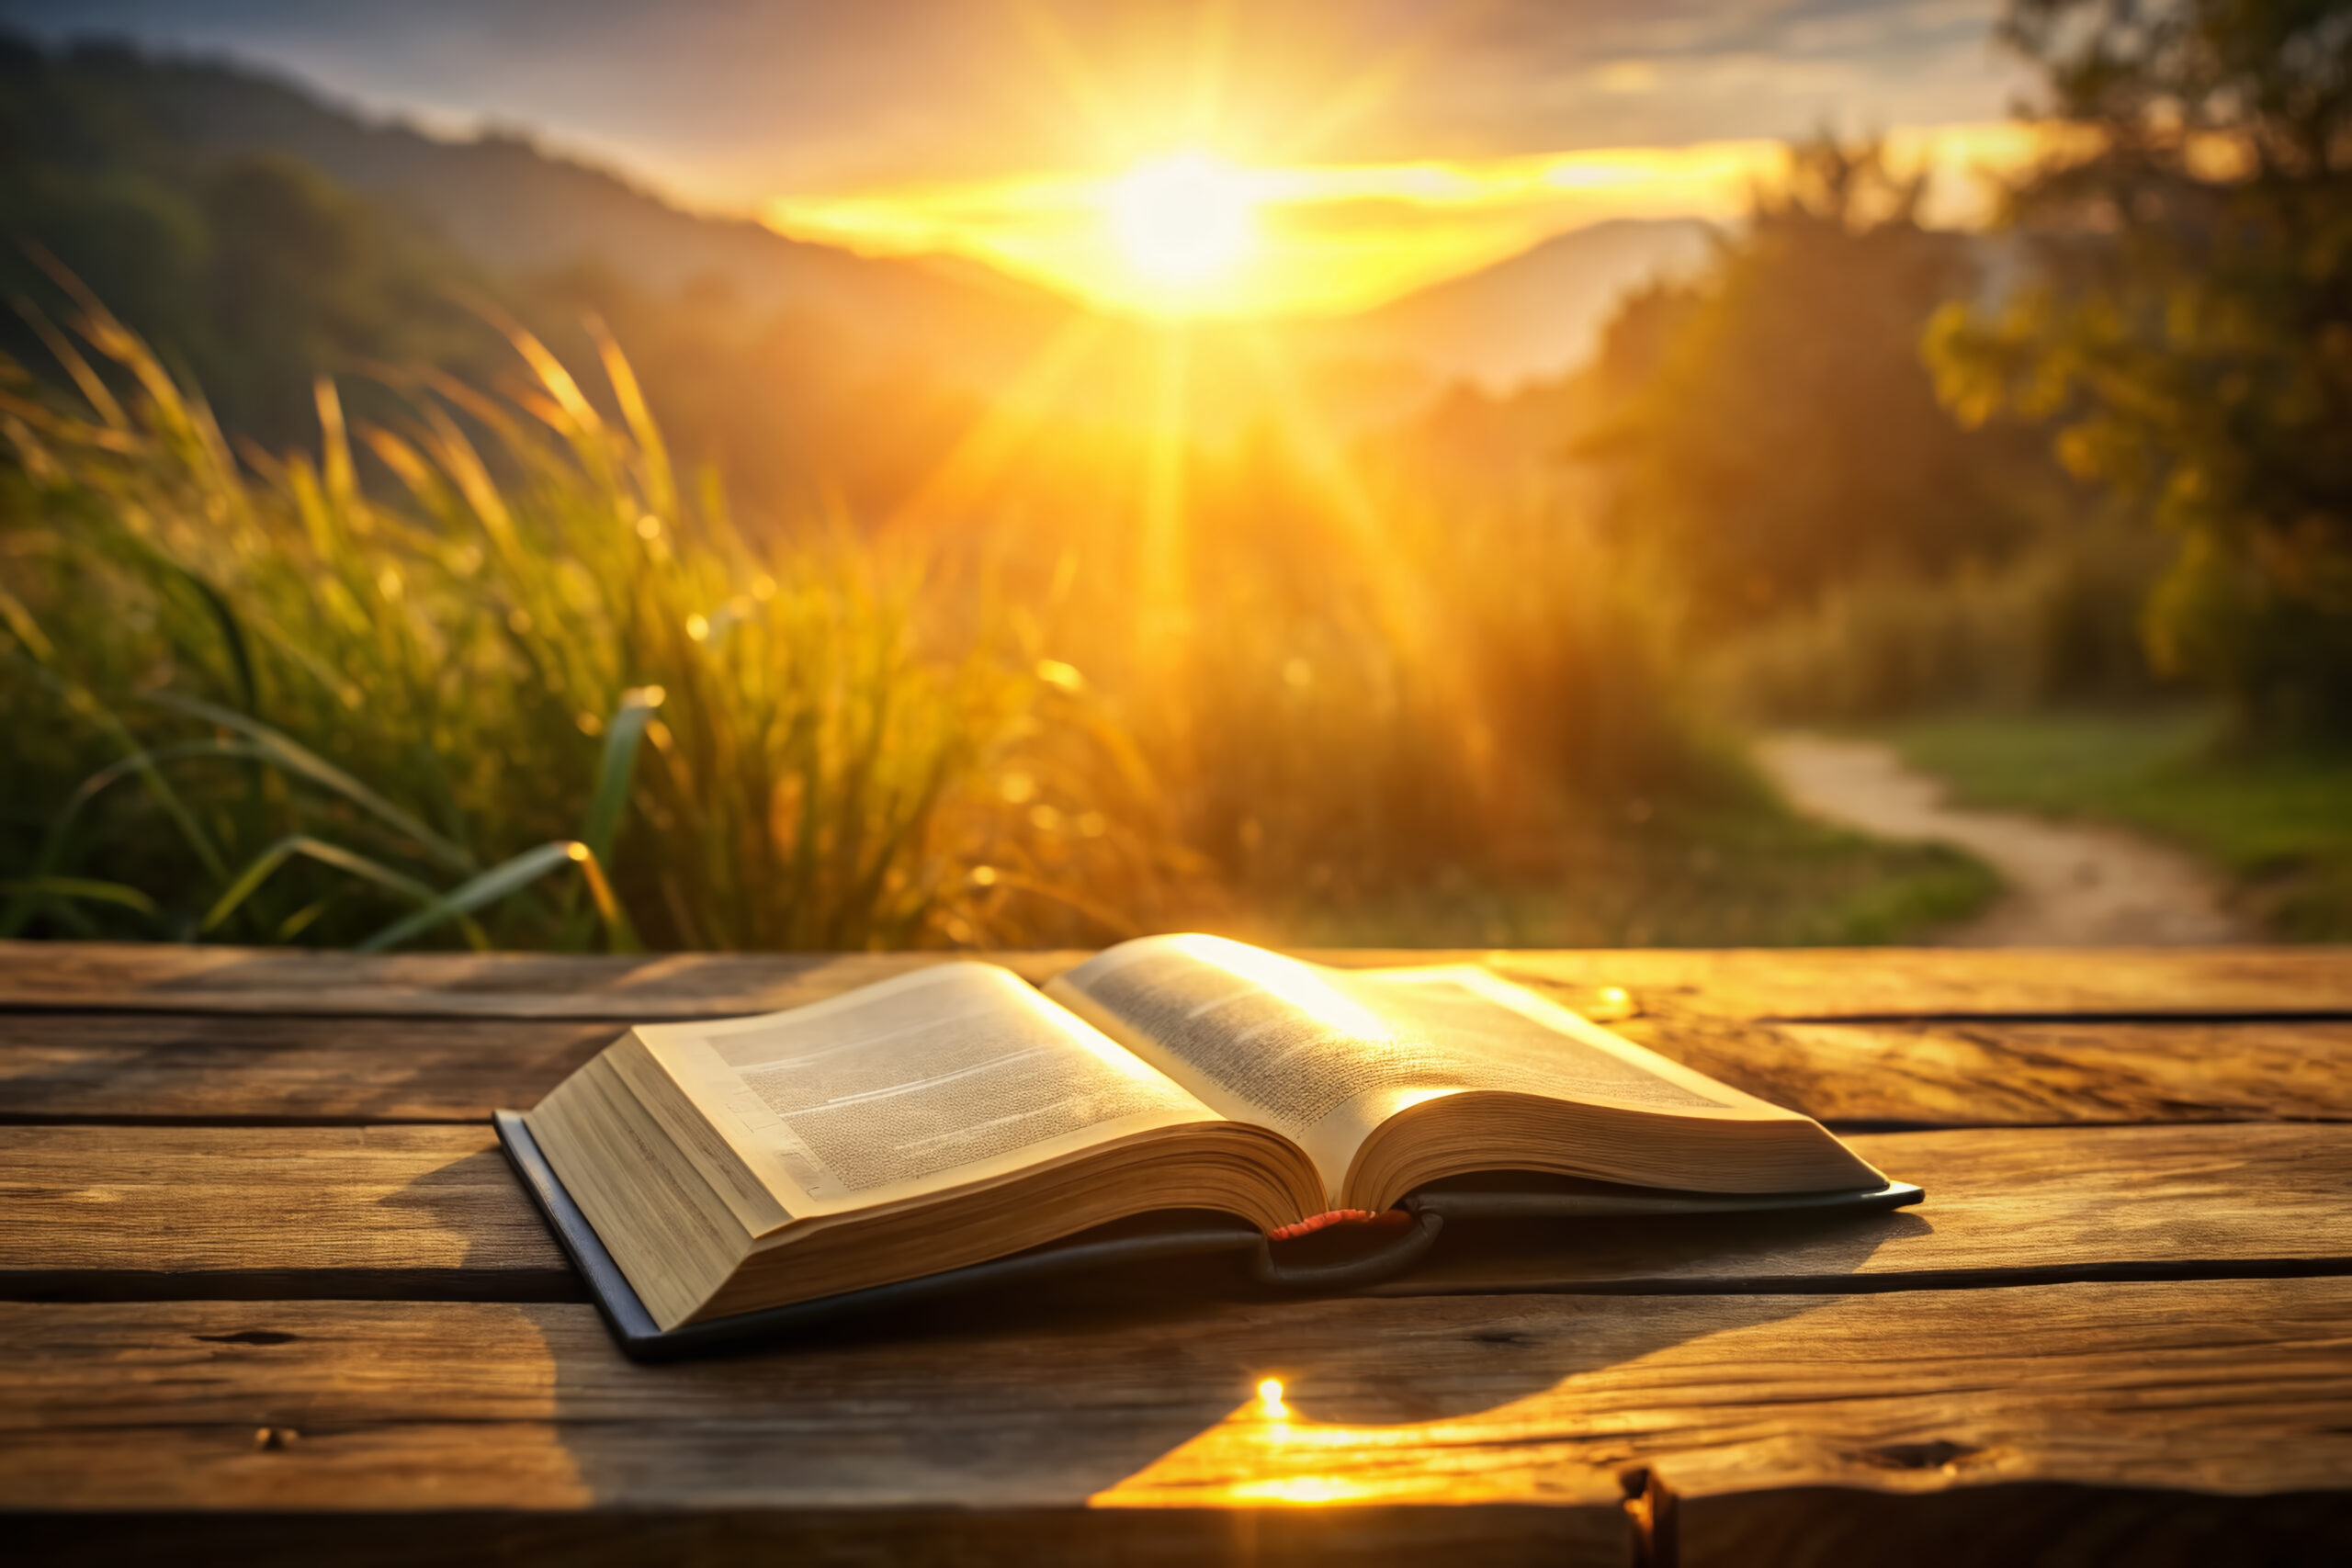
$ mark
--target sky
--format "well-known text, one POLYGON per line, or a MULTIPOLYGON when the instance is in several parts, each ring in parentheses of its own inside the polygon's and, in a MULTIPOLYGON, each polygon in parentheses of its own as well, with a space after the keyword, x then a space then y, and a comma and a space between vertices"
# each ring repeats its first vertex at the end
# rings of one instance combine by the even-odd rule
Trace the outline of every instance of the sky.
POLYGON ((953 250, 1114 302, 1235 310, 1344 309, 1495 259, 1562 230, 1612 217, 1733 214, 1773 164, 1777 141, 1819 130, 1895 132, 1898 145, 1957 169, 2016 153, 2000 121, 2028 81, 1990 39, 1998 0, 0 0, 0 19, 46 38, 106 33, 277 68, 345 101, 450 134, 503 126, 650 182, 695 207, 755 215, 787 231, 873 251, 953 250), (1240 226, 1216 267, 1184 274, 1136 247, 1120 206, 1164 190, 1240 226), (1190 178, 1120 179, 1189 158, 1190 178))

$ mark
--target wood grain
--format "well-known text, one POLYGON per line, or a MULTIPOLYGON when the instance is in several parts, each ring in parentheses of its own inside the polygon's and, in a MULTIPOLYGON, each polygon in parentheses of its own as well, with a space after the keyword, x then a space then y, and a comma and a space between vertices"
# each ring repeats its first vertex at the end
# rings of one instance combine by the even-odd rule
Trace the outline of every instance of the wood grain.
MULTIPOLYGON (((429 1123, 532 1100, 628 1021, 758 1011, 817 999, 952 955, 394 956, 0 942, 0 1504, 18 1549, 96 1562, 234 1551, 243 1560, 738 1561, 765 1542, 808 1561, 1626 1561, 1628 1477, 1673 1502, 1684 1562, 2337 1562, 2352 1514, 2352 953, 2337 951, 1317 953, 1357 966, 1476 957, 1724 1079, 1836 1122, 1973 1129, 1858 1135, 1865 1156, 1931 1190, 1921 1210, 1831 1223, 1552 1227, 1498 1251, 1460 1227, 1423 1277, 1376 1299, 1000 1302, 842 1327, 786 1351, 687 1367, 638 1368, 619 1359, 482 1127, 429 1123), (1279 1421, 1251 1392, 1271 1375, 1289 1389, 1279 1421)), ((1083 953, 1008 955, 1040 981, 1083 953)))
POLYGON ((230 1514, 186 1512, 14 1516, 7 1522, 11 1548, 32 1561, 91 1564, 233 1562, 239 1567, 372 1568, 546 1562, 570 1568, 745 1568, 747 1562, 867 1568, 1193 1568, 1204 1562, 1338 1568, 1341 1565, 1465 1562, 1483 1568, 1624 1568, 1630 1555, 1628 1522, 1613 1509, 1498 1505, 1482 1506, 1157 1510, 1151 1515, 1090 1509, 821 1510, 712 1506, 689 1512, 424 1512, 230 1514))
POLYGON ((2342 947, 2152 949, 1849 949, 1497 952, 1485 958, 1499 974, 1549 990, 1566 1004, 1601 1016, 1638 1013, 1739 1020, 2086 1016, 2120 1019, 2185 1017, 2352 1017, 2352 953, 2342 947))
POLYGON ((0 1122, 59 1120, 97 1122, 486 1122, 493 1110, 530 1106, 623 1032, 616 1023, 494 1019, 356 1018, 92 1012, 0 1013, 0 1122))
POLYGON ((0 1292, 18 1298, 252 1298, 281 1295, 559 1301, 582 1299, 577 1281, 486 1129, 469 1127, 297 1128, 260 1130, 82 1127, 0 1129, 0 1292))
POLYGON ((660 954, 636 957, 511 953, 357 954, 341 952, 156 944, 0 942, 0 1008, 343 1016, 535 1018, 628 1022, 752 1013, 801 1005, 941 962, 980 955, 1040 982, 1084 959, 1084 953, 989 953, 660 954))
MULTIPOLYGON (((1868 1135, 1852 1140, 1864 1157, 1930 1191, 1922 1209, 1840 1219, 1587 1223, 1457 1228, 1422 1274, 1379 1289, 1391 1294, 1540 1290, 1675 1291, 1897 1289, 2016 1280, 2352 1271, 2352 1127, 2285 1125, 2017 1130, 1868 1135)), ((0 1131, 0 1293, 19 1299, 362 1298, 504 1301, 578 1299, 576 1283, 484 1129, 459 1127, 196 1129, 40 1126, 0 1131)))
POLYGON ((1581 1222, 1453 1226, 1420 1269, 1372 1290, 1381 1295, 1451 1294, 1491 1291, 1667 1291, 1903 1290, 2057 1280, 2246 1276, 2267 1271, 2352 1273, 2352 1127, 2258 1125, 1962 1131, 1854 1136, 1848 1142, 1867 1159, 1929 1193, 1917 1209, 1840 1219, 1808 1218, 1581 1222))
POLYGON ((1614 1507, 1629 1468, 1653 1471, 1685 1501, 1802 1486, 1910 1495, 1997 1483, 2064 1483, 2252 1495, 2352 1488, 2352 1280, 2282 1280, 2041 1287, 1856 1296, 1498 1297, 1237 1305, 1170 1321, 824 1345, 713 1364, 640 1369, 619 1359, 588 1308, 562 1305, 313 1303, 0 1305, 12 1378, 0 1386, 0 1506, 62 1508, 1023 1508, 1432 1502, 1614 1507), (1279 1417, 1252 1391, 1271 1375, 1287 1391, 1279 1417))
MULTIPOLYGON (((2352 1022, 2296 1022, 1783 1024, 1642 1017, 1614 1025, 1628 1036, 1746 1090, 1830 1122, 1966 1126, 2352 1118, 2352 1022)), ((484 1121, 493 1109, 530 1105, 620 1032, 616 1023, 504 1019, 358 1018, 69 1011, 0 1013, 0 1122, 484 1121)))
POLYGON ((1750 1093, 1833 1123, 1980 1126, 2287 1120, 2352 1120, 2352 1022, 2304 1021, 1766 1023, 1645 1017, 1611 1025, 1628 1037, 1750 1093))
MULTIPOLYGON (((748 1561, 883 1565, 1185 1565, 1216 1562, 1297 1565, 1474 1563, 1479 1568, 1651 1568, 1658 1559, 1634 1557, 1627 1521, 1602 1506, 1412 1505, 1389 1506, 1125 1509, 838 1510, 707 1508, 685 1511, 225 1513, 161 1512, 19 1514, 8 1518, 11 1549, 24 1561, 95 1564, 233 1561, 243 1567, 404 1568, 420 1562, 456 1565, 549 1562, 571 1568, 633 1568, 650 1562, 692 1568, 741 1568, 748 1561)), ((2017 1483, 1928 1494, 1877 1494, 1819 1487, 1697 1498, 1682 1505, 1679 1562, 1690 1568, 1978 1568, 1989 1562, 2051 1568, 2206 1568, 2223 1563, 2340 1568, 2352 1530, 2352 1492, 2236 1495, 2017 1483)))
MULTIPOLYGON (((1302 956, 1349 966, 1480 961, 1600 1017, 1632 1009, 1665 1016, 1804 1020, 2081 1015, 2126 1018, 2259 1016, 2352 1018, 2352 956, 2340 948, 2217 948, 2084 951, 1924 949, 1486 951, 1306 950, 1302 956)), ((157 944, 0 942, 0 1008, 647 1021, 760 1011, 802 1003, 960 954, 939 953, 817 954, 668 954, 641 957, 441 953, 390 955, 157 944)), ((1084 958, 1081 953, 980 953, 1041 983, 1084 958)))

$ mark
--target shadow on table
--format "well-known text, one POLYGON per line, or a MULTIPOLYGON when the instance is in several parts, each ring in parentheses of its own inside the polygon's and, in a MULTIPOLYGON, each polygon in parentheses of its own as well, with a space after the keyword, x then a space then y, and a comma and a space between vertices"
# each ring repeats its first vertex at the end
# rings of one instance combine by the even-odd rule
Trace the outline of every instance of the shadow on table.
POLYGON ((1791 1214, 1690 1215, 1666 1221, 1646 1217, 1525 1220, 1468 1220, 1451 1223, 1428 1258, 1410 1274, 1371 1289, 1371 1294, 1397 1297, 1534 1292, 1588 1293, 1836 1293, 1868 1286, 1860 1277, 1883 1250, 1905 1248, 1934 1235, 1930 1215, 1907 1209, 1854 1214, 1791 1214))
MULTIPOLYGON (((1803 1294, 1671 1297, 1544 1292, 1430 1295, 1418 1300, 1245 1296, 1230 1259, 1184 1259, 1035 1292, 997 1291, 835 1325, 764 1351, 650 1367, 628 1363, 587 1311, 548 1308, 542 1321, 553 1371, 555 1433, 598 1506, 743 1505, 765 1508, 1069 1507, 1090 1500, 1111 1504, 1465 1501, 1488 1471, 1453 1462, 1483 1446, 1511 1447, 1558 1471, 1559 1502, 1586 1502, 1614 1518, 1622 1494, 1617 1469, 1637 1461, 1637 1438, 1606 1434, 1568 1400, 1534 1398, 1698 1337, 1800 1315, 1816 1304, 1803 1294)), ((1807 1271, 1821 1277, 1859 1269, 1880 1244, 1921 1227, 1916 1216, 1884 1214, 1772 1225, 1782 1246, 1804 1238, 1807 1271)), ((1643 1243, 1616 1221, 1593 1226, 1621 1272, 1643 1243)), ((1648 1246, 1671 1258, 1688 1252, 1678 1224, 1651 1220, 1648 1246)))

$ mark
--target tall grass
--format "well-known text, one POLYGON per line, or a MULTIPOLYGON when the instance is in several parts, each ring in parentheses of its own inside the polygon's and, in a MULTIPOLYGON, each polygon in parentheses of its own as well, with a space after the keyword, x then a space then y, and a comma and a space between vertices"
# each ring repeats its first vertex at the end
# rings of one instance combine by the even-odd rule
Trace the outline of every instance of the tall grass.
POLYGON ((988 603, 938 614, 922 558, 865 545, 820 519, 777 543, 754 543, 731 523, 717 483, 682 484, 619 350, 603 344, 605 412, 538 343, 512 333, 525 374, 499 398, 425 374, 405 381, 406 417, 347 432, 334 385, 319 383, 320 447, 310 455, 232 454, 200 400, 92 299, 83 299, 73 340, 46 331, 79 396, 56 396, 8 366, 0 422, 18 460, 0 479, 0 618, 6 619, 9 866, 0 931, 390 944, 419 940, 534 946, 852 947, 1098 937, 1136 927, 1181 865, 1154 828, 1143 766, 1073 666, 1049 659, 988 603), (367 461, 397 483, 362 484, 367 461))
POLYGON ((1184 658, 1170 678, 1201 716, 1184 738, 1186 763, 1166 769, 1191 840, 1214 856, 1255 904, 1344 903, 1449 883, 1557 882, 1586 860, 1584 840, 1620 833, 1654 801, 1720 793, 1729 781, 1704 745, 1671 670, 1665 593, 1569 515, 1548 504, 1463 506, 1442 493, 1366 471, 1338 491, 1267 476, 1262 457, 1203 498, 1204 564, 1192 586, 1184 658))
POLYGON ((514 375, 491 392, 430 373, 382 374, 368 402, 400 412, 349 423, 335 385, 319 383, 314 451, 232 450, 196 393, 85 296, 67 333, 43 327, 70 390, 0 366, 0 932, 362 945, 747 949, 1091 943, 1177 922, 1272 940, 1555 942, 1870 939, 1894 935, 1971 891, 1952 867, 1794 825, 1694 718, 1676 651, 1670 587, 1586 527, 1555 486, 1453 491, 1302 438, 1165 452, 1056 425, 1042 432, 1017 516, 976 508, 910 528, 817 514, 739 527, 715 479, 681 480, 622 353, 602 337, 587 385, 517 329, 514 375))

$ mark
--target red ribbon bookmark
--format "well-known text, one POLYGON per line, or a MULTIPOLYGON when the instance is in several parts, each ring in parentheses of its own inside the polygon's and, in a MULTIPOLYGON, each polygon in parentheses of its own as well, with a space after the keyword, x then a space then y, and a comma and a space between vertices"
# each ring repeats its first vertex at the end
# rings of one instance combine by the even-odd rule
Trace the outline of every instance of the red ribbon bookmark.
POLYGON ((1334 1225, 1345 1224, 1373 1224, 1385 1228, 1396 1228, 1410 1223, 1411 1216, 1401 1210, 1374 1211, 1345 1209, 1329 1211, 1269 1232, 1269 1240, 1275 1241, 1296 1239, 1334 1225))

